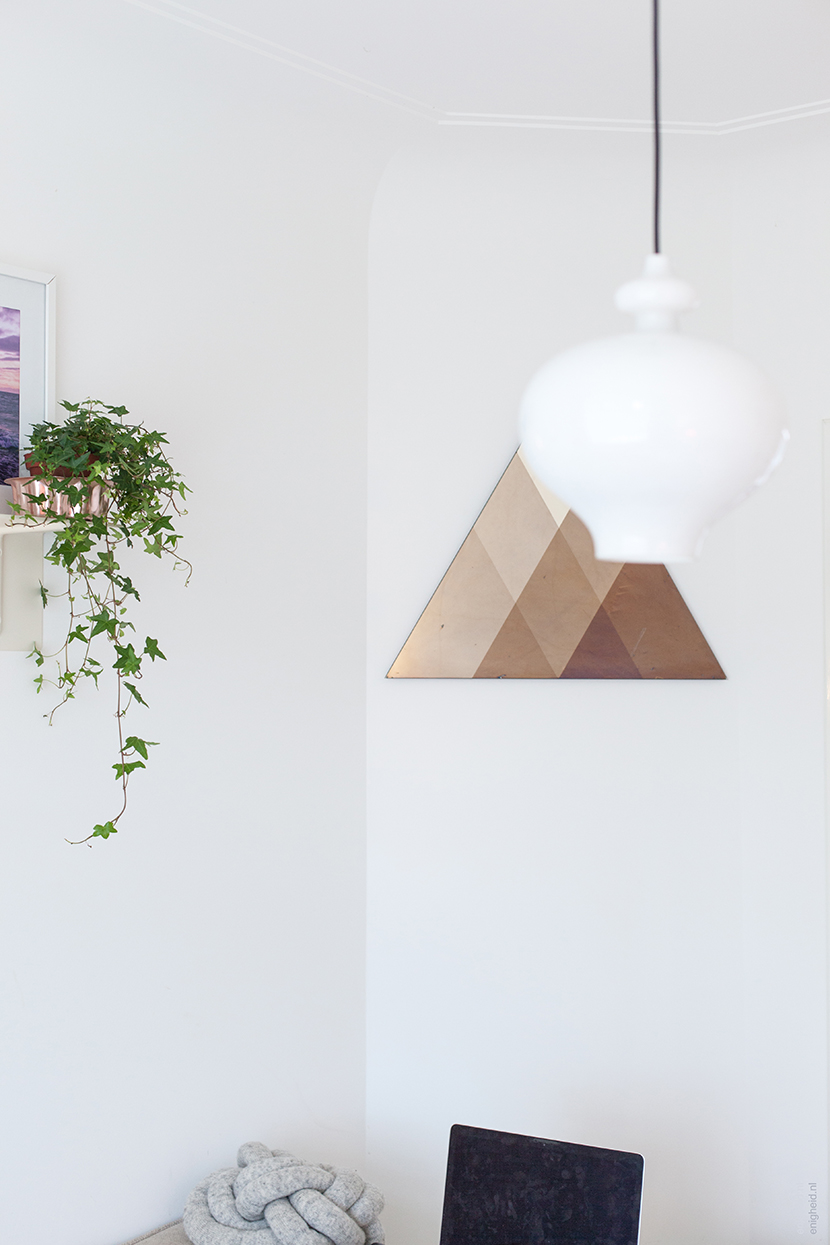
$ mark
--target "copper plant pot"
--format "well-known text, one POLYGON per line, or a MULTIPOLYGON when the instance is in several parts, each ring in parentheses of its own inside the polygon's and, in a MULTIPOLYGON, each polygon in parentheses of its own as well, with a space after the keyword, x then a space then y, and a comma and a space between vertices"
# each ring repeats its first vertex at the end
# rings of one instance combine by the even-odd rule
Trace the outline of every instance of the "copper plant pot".
POLYGON ((85 487, 88 497, 79 508, 71 508, 67 494, 54 492, 42 478, 34 476, 5 479, 5 483, 11 486, 13 503, 20 505, 24 514, 43 518, 48 509, 68 517, 72 516, 77 512, 85 515, 98 516, 106 514, 109 501, 105 487, 100 482, 86 483, 80 478, 73 478, 70 483, 85 487), (46 505, 31 499, 34 496, 46 498, 46 505))

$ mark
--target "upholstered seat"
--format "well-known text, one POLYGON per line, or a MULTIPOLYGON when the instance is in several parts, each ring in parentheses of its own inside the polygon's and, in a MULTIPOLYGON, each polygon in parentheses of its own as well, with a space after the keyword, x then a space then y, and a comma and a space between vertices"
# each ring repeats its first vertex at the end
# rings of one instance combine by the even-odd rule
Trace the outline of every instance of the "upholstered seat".
POLYGON ((177 1221, 127 1241, 124 1245, 138 1245, 146 1242, 146 1245, 191 1245, 190 1241, 185 1232, 181 1221, 177 1221))

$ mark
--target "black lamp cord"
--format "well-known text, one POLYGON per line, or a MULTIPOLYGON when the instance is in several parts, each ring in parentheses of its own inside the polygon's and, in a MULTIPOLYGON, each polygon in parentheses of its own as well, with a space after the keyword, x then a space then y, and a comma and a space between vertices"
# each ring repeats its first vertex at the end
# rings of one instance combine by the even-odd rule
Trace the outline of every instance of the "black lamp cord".
POLYGON ((660 81, 660 45, 659 0, 652 0, 652 54, 653 76, 653 124, 654 170, 653 233, 654 253, 660 254, 661 165, 660 81))

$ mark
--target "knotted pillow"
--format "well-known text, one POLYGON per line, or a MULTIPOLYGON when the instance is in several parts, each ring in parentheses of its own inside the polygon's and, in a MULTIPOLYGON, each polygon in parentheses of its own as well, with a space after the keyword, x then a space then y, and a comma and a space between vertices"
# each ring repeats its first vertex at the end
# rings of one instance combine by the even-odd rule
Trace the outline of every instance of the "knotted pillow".
POLYGON ((248 1143, 239 1148, 237 1167, 222 1170, 206 1178, 191 1192, 183 1216, 184 1229, 193 1245, 375 1245, 384 1245, 384 1233, 377 1218, 385 1202, 378 1189, 364 1182, 356 1172, 325 1165, 309 1164, 281 1150, 272 1151, 260 1143, 248 1143))

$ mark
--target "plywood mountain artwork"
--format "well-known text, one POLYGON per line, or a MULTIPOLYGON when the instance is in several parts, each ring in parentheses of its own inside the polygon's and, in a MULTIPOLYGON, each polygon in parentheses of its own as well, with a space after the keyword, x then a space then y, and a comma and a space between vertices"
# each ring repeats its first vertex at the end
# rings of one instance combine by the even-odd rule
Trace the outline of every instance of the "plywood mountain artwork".
POLYGON ((725 679, 723 671, 664 565, 598 562, 594 557, 591 536, 576 515, 533 476, 517 451, 389 671, 388 678, 725 679))

